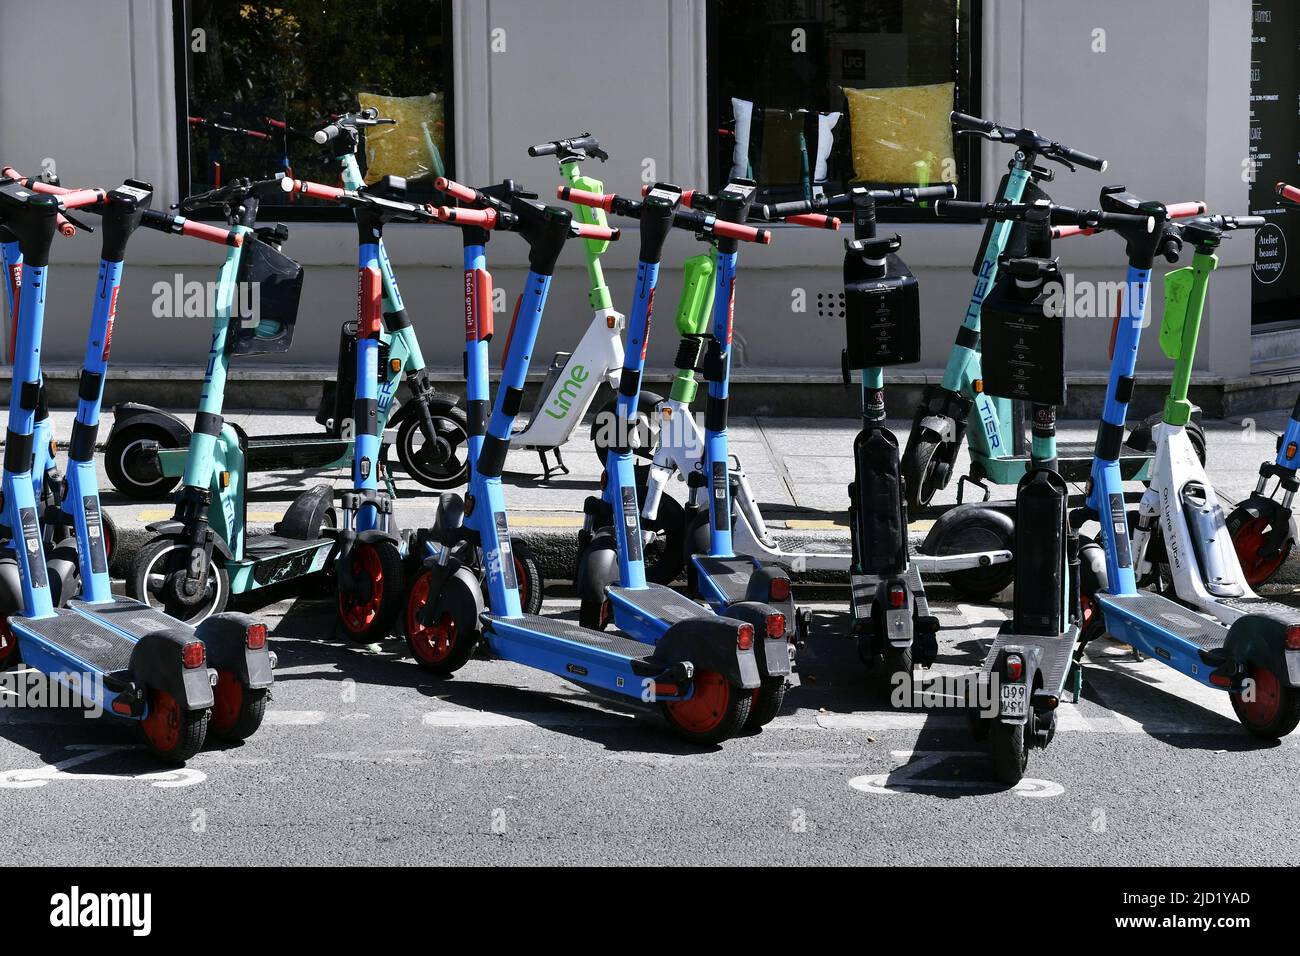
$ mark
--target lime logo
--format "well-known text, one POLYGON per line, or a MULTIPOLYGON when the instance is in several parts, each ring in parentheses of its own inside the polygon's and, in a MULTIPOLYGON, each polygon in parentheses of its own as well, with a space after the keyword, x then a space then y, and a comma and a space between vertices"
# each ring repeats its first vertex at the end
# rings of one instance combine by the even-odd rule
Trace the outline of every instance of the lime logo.
POLYGON ((562 383, 558 393, 551 401, 545 411, 548 416, 558 420, 563 420, 571 409, 573 401, 577 398, 590 374, 584 365, 578 364, 572 367, 567 378, 562 383))

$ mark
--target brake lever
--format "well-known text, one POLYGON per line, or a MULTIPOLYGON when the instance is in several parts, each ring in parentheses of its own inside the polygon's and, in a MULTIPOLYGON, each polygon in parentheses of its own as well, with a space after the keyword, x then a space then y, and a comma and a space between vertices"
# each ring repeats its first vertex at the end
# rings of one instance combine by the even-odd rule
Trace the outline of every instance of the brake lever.
POLYGON ((61 214, 66 220, 78 229, 92 235, 96 229, 82 220, 70 214, 65 209, 61 214))

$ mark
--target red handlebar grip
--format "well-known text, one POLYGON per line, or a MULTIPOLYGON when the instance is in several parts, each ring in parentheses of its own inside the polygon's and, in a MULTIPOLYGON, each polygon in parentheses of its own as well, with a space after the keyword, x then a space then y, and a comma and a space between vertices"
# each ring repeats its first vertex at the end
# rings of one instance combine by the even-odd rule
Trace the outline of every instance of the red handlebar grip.
POLYGON ((1170 204, 1166 205, 1167 218, 1171 219, 1188 218, 1203 215, 1207 212, 1208 206, 1204 201, 1190 201, 1179 203, 1170 204))
POLYGON ((1068 225, 1066 226, 1056 226, 1051 228, 1051 239, 1058 239, 1067 238, 1080 235, 1091 235, 1096 231, 1075 225, 1068 225))
POLYGON ((66 190, 58 193, 61 206, 71 209, 94 205, 106 199, 107 193, 101 189, 87 188, 88 189, 66 190))
POLYGON ((498 217, 496 209, 468 209, 455 207, 441 206, 434 212, 439 220, 459 225, 476 226, 490 230, 495 226, 498 217))
POLYGON ((56 215, 56 221, 59 232, 65 237, 72 237, 76 231, 76 227, 61 214, 56 215))
POLYGON ((814 228, 822 228, 832 230, 838 230, 841 224, 841 220, 835 217, 813 213, 786 216, 784 221, 791 224, 814 228))
POLYGON ((228 229, 215 226, 205 223, 187 219, 182 222, 181 234, 185 236, 200 239, 224 246, 242 247, 244 236, 233 232, 228 229))
POLYGON ((575 236, 582 238, 609 241, 616 241, 620 235, 620 231, 617 227, 600 226, 592 224, 580 223, 575 222, 575 236))
POLYGON ((715 220, 713 226, 713 232, 717 235, 742 241, 755 242, 762 244, 770 244, 771 236, 770 230, 757 228, 724 220, 715 220))
POLYGON ((1279 196, 1294 202, 1300 203, 1300 187, 1298 187, 1281 182, 1276 184, 1276 189, 1279 196))
POLYGON ((475 191, 471 188, 445 177, 439 177, 434 181, 435 188, 450 195, 463 202, 474 202, 478 199, 475 191))
POLYGON ((557 188, 557 198, 581 205, 612 211, 615 194, 602 194, 563 186, 557 188))
POLYGON ((282 190, 287 193, 298 193, 313 198, 335 200, 342 198, 346 193, 344 189, 310 181, 293 179, 287 177, 280 180, 282 190))

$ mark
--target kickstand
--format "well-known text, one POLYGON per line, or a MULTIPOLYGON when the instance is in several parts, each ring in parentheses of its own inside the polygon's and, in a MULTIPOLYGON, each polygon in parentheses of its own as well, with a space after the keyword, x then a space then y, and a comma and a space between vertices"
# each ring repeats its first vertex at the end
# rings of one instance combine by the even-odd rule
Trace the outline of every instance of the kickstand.
POLYGON ((990 498, 991 493, 989 487, 983 482, 967 475, 963 475, 959 477, 957 492, 957 503, 962 504, 964 500, 964 485, 968 483, 980 489, 983 493, 982 501, 987 502, 990 498))
POLYGON ((549 482, 553 472, 559 474, 568 475, 571 471, 564 465, 561 453, 559 447, 550 449, 555 456, 556 464, 554 469, 548 464, 546 454, 546 449, 539 449, 538 453, 543 473, 540 480, 543 482, 549 482))

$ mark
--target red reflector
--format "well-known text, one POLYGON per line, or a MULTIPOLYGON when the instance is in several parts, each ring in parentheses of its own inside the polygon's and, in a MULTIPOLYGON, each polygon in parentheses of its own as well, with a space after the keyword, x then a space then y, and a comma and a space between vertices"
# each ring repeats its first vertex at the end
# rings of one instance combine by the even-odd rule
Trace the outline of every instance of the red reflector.
POLYGON ((262 649, 266 646, 267 632, 267 628, 265 624, 261 623, 257 623, 248 627, 246 631, 246 645, 249 649, 258 650, 262 649))
POLYGON ((745 623, 740 625, 737 634, 737 646, 739 650, 748 650, 752 649, 754 640, 754 632, 753 627, 749 624, 745 623))
POLYGON ((113 701, 111 708, 113 712, 129 716, 131 713, 131 709, 130 705, 121 699, 119 698, 113 701))
POLYGON ((654 685, 654 692, 657 697, 674 697, 679 695, 680 689, 674 684, 668 684, 656 682, 654 685))
POLYGON ((184 645, 182 652, 182 662, 184 667, 188 669, 198 668, 204 665, 206 658, 204 644, 200 641, 192 641, 184 645))
POLYGON ((890 588, 889 596, 891 607, 896 609, 904 607, 906 594, 906 589, 900 585, 895 585, 890 588))
POLYGON ((1023 660, 1020 656, 1012 655, 1006 658, 1005 665, 1006 678, 1010 681, 1017 682, 1023 678, 1024 671, 1023 660))
POLYGON ((776 613, 766 616, 766 633, 768 638, 780 638, 784 637, 786 628, 785 615, 782 613, 776 613))
POLYGON ((775 601, 783 601, 788 600, 790 596, 791 586, 790 580, 786 577, 777 577, 770 580, 769 593, 769 599, 775 601))
POLYGON ((1291 650, 1300 650, 1300 625, 1293 625, 1288 627, 1286 631, 1285 644, 1286 649, 1291 650))
POLYGON ((1216 673, 1211 673, 1209 677, 1209 682, 1215 686, 1230 689, 1232 685, 1232 681, 1228 676, 1216 673))

